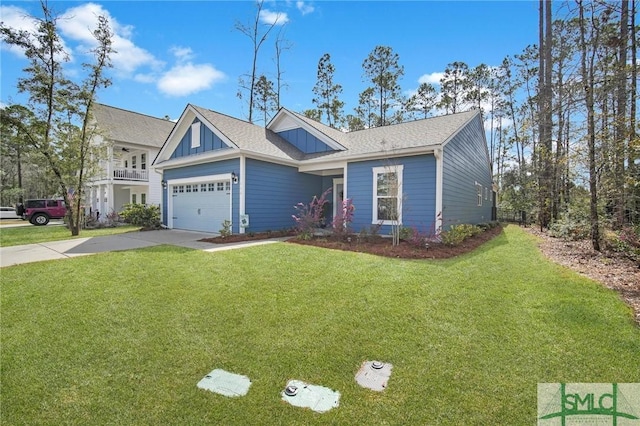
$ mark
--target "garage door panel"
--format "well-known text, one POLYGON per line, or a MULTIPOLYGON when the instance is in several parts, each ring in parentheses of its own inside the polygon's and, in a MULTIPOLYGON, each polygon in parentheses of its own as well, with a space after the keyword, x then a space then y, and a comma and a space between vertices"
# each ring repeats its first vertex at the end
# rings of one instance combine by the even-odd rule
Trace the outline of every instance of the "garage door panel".
POLYGON ((200 182, 189 185, 173 185, 171 189, 172 195, 172 210, 171 215, 173 219, 173 228, 178 229, 192 230, 210 232, 219 232, 225 220, 230 220, 230 205, 231 197, 230 184, 227 180, 218 182, 200 182), (188 190, 193 191, 194 188, 198 192, 185 192, 188 190))

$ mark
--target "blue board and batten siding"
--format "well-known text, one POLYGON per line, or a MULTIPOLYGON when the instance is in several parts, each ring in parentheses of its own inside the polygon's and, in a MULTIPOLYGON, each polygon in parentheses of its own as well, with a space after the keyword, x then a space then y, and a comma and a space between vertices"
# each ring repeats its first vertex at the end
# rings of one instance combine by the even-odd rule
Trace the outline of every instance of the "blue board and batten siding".
MULTIPOLYGON (((351 226, 354 231, 369 230, 373 223, 373 167, 398 166, 403 164, 402 203, 402 226, 414 227, 425 233, 434 231, 436 196, 436 161, 433 155, 416 156, 395 158, 390 160, 380 160, 349 163, 347 167, 347 197, 351 199, 355 207, 354 218, 351 226)), ((390 227, 386 225, 381 230, 382 235, 390 233, 390 227)))
POLYGON ((247 158, 245 165, 246 180, 245 185, 245 213, 249 215, 249 226, 248 231, 257 232, 269 230, 291 229, 295 224, 292 215, 296 213, 294 206, 298 203, 308 204, 314 195, 320 196, 323 190, 322 183, 322 177, 298 172, 296 167, 275 164, 247 158))
MULTIPOLYGON (((239 175, 239 168, 240 162, 237 158, 210 163, 187 166, 175 169, 168 169, 164 171, 163 179, 166 181, 183 178, 194 178, 203 176, 227 174, 234 172, 242 179, 239 175)), ((239 226, 239 184, 232 184, 232 215, 233 233, 238 233, 240 229, 239 226)), ((168 213, 167 209, 168 203, 168 188, 163 189, 163 223, 168 226, 168 213)))
POLYGON ((334 150, 319 139, 308 132, 300 128, 279 132, 277 134, 306 154, 331 151, 334 150))
MULTIPOLYGON (((191 127, 186 131, 170 158, 177 158, 212 151, 226 149, 230 148, 203 123, 200 125, 200 146, 193 148, 191 147, 192 135, 191 127)), ((198 122, 197 118, 191 124, 198 122)))
POLYGON ((449 229, 452 225, 465 223, 470 224, 476 224, 490 221, 492 208, 492 180, 482 122, 479 114, 445 145, 443 155, 443 209, 442 213, 443 225, 443 230, 449 229), (482 187, 482 205, 478 207, 477 184, 482 187))

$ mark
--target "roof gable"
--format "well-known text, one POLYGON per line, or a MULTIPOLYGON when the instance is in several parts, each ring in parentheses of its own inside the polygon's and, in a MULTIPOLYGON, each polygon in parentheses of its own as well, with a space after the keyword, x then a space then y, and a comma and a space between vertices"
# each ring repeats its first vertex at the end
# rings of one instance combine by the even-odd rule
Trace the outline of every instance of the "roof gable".
MULTIPOLYGON (((176 147, 171 154, 169 158, 177 158, 209 152, 232 148, 224 141, 215 132, 195 116, 190 125, 191 126, 187 127, 176 147), (195 139, 199 142, 195 145, 191 142, 195 139), (197 123, 201 125, 192 126, 197 123)), ((175 136, 180 138, 180 135, 175 136)))

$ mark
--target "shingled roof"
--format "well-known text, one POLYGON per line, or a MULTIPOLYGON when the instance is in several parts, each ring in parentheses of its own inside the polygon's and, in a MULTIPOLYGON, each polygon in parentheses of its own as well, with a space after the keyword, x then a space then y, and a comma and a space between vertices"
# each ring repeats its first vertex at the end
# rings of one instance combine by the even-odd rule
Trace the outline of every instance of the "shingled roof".
POLYGON ((304 160, 323 158, 329 159, 355 156, 387 151, 399 151, 406 149, 424 147, 434 147, 445 143, 478 114, 478 110, 471 111, 423 119, 390 125, 343 133, 345 138, 343 145, 348 146, 348 151, 335 151, 323 153, 308 154, 304 160))
MULTIPOLYGON (((187 114, 195 114, 209 126, 236 148, 249 154, 253 153, 289 163, 301 165, 337 160, 341 161, 369 157, 381 154, 389 155, 409 150, 413 152, 429 152, 445 143, 467 124, 481 113, 477 110, 423 119, 391 125, 350 132, 344 132, 281 107, 278 115, 286 114, 303 127, 329 142, 344 147, 344 149, 305 154, 269 127, 277 128, 278 124, 273 121, 264 127, 202 107, 188 104, 182 117, 172 132, 181 132, 181 126, 191 125, 187 114)), ((167 140, 156 160, 163 158, 158 164, 182 164, 188 161, 186 156, 179 159, 169 159, 170 153, 163 151, 173 149, 178 140, 171 135, 167 140)), ((206 152, 189 156, 193 161, 207 161, 212 152, 206 152)), ((288 126, 295 125, 289 122, 288 126)))
POLYGON ((160 148, 163 144, 176 123, 170 121, 97 103, 92 108, 93 117, 106 138, 114 142, 120 142, 160 148))

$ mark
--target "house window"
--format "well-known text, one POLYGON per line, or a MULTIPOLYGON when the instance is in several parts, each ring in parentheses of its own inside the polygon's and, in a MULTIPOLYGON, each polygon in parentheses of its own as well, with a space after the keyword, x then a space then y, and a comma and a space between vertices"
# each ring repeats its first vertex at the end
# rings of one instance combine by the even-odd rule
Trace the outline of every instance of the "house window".
POLYGON ((146 154, 141 154, 140 158, 141 168, 142 170, 146 170, 146 154))
POLYGON ((173 189, 173 194, 177 194, 178 192, 178 186, 174 186, 172 187, 173 189))
POLYGON ((475 185, 476 185, 477 197, 477 204, 478 206, 482 206, 482 185, 476 182, 475 185))
POLYGON ((207 184, 201 184, 200 191, 202 192, 206 192, 207 190, 207 184))
POLYGON ((487 200, 488 200, 488 193, 489 195, 488 187, 485 187, 485 195, 484 199, 487 200))
POLYGON ((208 183, 208 191, 215 191, 215 184, 213 183, 208 183))
POLYGON ((136 156, 132 156, 131 161, 131 165, 132 169, 136 169, 137 165, 136 167, 136 163, 137 161, 136 156))
POLYGON ((128 160, 125 159, 124 162, 124 168, 128 168, 128 160))
POLYGON ((180 193, 184 193, 184 187, 183 185, 179 185, 178 188, 178 192, 180 193))
POLYGON ((191 125, 191 149, 200 147, 200 129, 201 125, 200 122, 196 122, 191 125))
POLYGON ((146 204, 146 193, 141 193, 141 204, 146 204))
POLYGON ((186 185, 186 192, 189 193, 191 192, 192 186, 190 185, 186 185))
POLYGON ((137 200, 136 195, 138 194, 133 193, 135 194, 131 194, 131 200, 132 204, 136 204, 137 202, 137 200))
POLYGON ((194 184, 192 187, 192 191, 194 192, 198 192, 198 188, 199 188, 198 184, 194 184))
POLYGON ((393 224, 402 223, 402 189, 403 169, 402 165, 385 167, 373 167, 373 206, 372 223, 377 224, 393 224))
POLYGON ((230 191, 231 187, 231 185, 229 181, 226 181, 225 184, 225 189, 226 191, 230 191))

